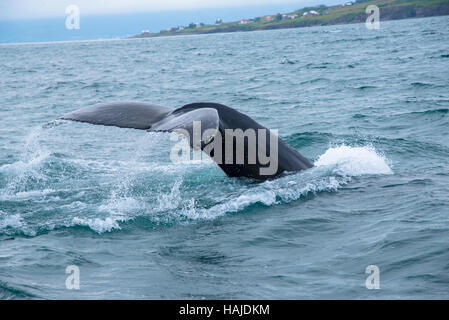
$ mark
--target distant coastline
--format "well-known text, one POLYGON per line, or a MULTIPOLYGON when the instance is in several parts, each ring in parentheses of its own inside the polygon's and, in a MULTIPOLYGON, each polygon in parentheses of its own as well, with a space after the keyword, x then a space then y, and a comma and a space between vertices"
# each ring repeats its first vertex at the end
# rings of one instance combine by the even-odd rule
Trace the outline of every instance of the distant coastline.
POLYGON ((193 22, 187 26, 177 26, 155 33, 153 33, 148 30, 143 30, 141 34, 129 38, 144 38, 187 35, 221 33, 293 28, 358 23, 365 22, 367 18, 366 9, 368 5, 375 5, 379 7, 380 11, 380 21, 448 15, 449 15, 449 0, 379 0, 375 1, 365 0, 359 0, 355 2, 347 2, 341 5, 308 7, 284 14, 278 13, 271 15, 249 19, 243 19, 239 21, 227 22, 222 22, 218 16, 215 25, 206 25, 200 22, 193 22))

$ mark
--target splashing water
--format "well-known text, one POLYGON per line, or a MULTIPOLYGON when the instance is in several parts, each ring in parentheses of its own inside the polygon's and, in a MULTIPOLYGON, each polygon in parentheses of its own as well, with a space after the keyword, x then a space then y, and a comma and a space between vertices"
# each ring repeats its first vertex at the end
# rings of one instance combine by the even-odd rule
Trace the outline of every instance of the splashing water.
POLYGON ((376 151, 374 147, 370 146, 357 147, 353 147, 342 145, 341 146, 329 148, 324 154, 319 157, 315 163, 316 166, 321 167, 325 166, 334 167, 334 172, 346 176, 356 176, 374 174, 391 174, 393 173, 390 167, 389 167, 387 159, 376 151))
MULTIPOLYGON (((137 140, 135 155, 128 160, 118 162, 119 168, 113 164, 100 167, 110 175, 117 175, 117 182, 107 187, 110 191, 107 197, 102 196, 91 204, 85 191, 74 195, 62 208, 71 212, 67 217, 59 218, 59 222, 34 222, 35 214, 23 217, 19 214, 0 219, 0 232, 27 232, 32 235, 43 229, 51 230, 58 226, 62 227, 85 226, 98 233, 108 232, 121 229, 120 223, 131 221, 141 216, 155 223, 179 223, 198 220, 211 220, 229 213, 239 212, 257 204, 269 206, 295 201, 310 194, 322 192, 333 192, 350 181, 353 176, 380 174, 392 174, 387 159, 371 146, 354 147, 343 145, 330 148, 316 160, 315 167, 307 171, 286 175, 277 179, 254 184, 232 184, 232 179, 226 178, 217 188, 221 189, 227 185, 229 194, 206 201, 194 193, 200 186, 191 187, 185 184, 185 175, 201 175, 201 172, 219 170, 208 162, 177 165, 156 163, 148 166, 145 159, 147 150, 157 146, 164 140, 164 135, 157 134, 144 136, 137 140), (152 186, 149 180, 166 175, 164 185, 152 186)), ((0 167, 1 171, 9 175, 10 181, 2 191, 0 197, 14 201, 25 199, 47 198, 46 202, 58 207, 60 203, 68 200, 58 196, 57 186, 52 186, 47 170, 48 162, 56 161, 63 167, 69 163, 87 170, 99 169, 98 165, 82 159, 62 158, 54 159, 51 152, 41 146, 39 140, 50 135, 47 131, 43 138, 41 130, 34 130, 27 139, 23 160, 0 167), (43 182, 38 190, 28 190, 22 185, 29 179, 38 179, 43 182)))

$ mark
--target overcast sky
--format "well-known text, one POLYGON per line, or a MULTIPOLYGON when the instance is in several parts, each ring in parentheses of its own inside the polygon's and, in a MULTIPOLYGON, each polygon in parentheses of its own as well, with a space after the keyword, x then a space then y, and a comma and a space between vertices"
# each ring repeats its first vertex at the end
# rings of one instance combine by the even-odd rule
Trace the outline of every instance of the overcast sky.
POLYGON ((42 18, 64 16, 66 7, 73 4, 79 7, 81 14, 93 15, 94 14, 114 14, 118 13, 151 12, 165 10, 178 10, 216 8, 220 8, 244 6, 252 6, 284 4, 295 4, 299 8, 311 4, 331 4, 344 2, 344 0, 325 0, 319 1, 315 0, 0 0, 0 19, 4 20, 27 19, 38 19, 42 18))

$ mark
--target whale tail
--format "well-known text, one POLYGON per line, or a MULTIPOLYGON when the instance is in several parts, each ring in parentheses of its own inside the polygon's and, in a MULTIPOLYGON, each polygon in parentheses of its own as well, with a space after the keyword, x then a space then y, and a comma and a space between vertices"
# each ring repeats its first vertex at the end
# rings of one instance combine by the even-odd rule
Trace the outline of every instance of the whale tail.
POLYGON ((161 106, 146 103, 130 102, 115 102, 86 107, 65 115, 61 119, 122 128, 131 128, 150 131, 179 132, 187 137, 192 148, 204 150, 213 159, 228 176, 235 177, 249 177, 259 179, 266 179, 274 177, 286 171, 300 171, 313 167, 312 163, 298 152, 283 141, 278 136, 248 116, 232 108, 216 103, 193 103, 174 110, 161 106))

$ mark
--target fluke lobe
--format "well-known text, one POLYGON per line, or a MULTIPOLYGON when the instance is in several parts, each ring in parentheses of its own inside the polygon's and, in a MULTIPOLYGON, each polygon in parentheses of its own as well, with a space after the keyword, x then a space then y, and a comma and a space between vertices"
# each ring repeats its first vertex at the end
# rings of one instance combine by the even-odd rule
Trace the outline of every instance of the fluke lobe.
POLYGON ((112 102, 86 107, 65 115, 60 119, 84 122, 98 125, 113 126, 124 128, 131 128, 156 132, 179 132, 188 138, 190 146, 195 149, 201 149, 213 159, 229 177, 247 177, 263 180, 275 177, 284 172, 294 172, 304 170, 314 166, 311 162, 277 136, 276 132, 269 130, 246 115, 224 105, 215 103, 192 103, 176 109, 146 103, 132 102, 112 102))

